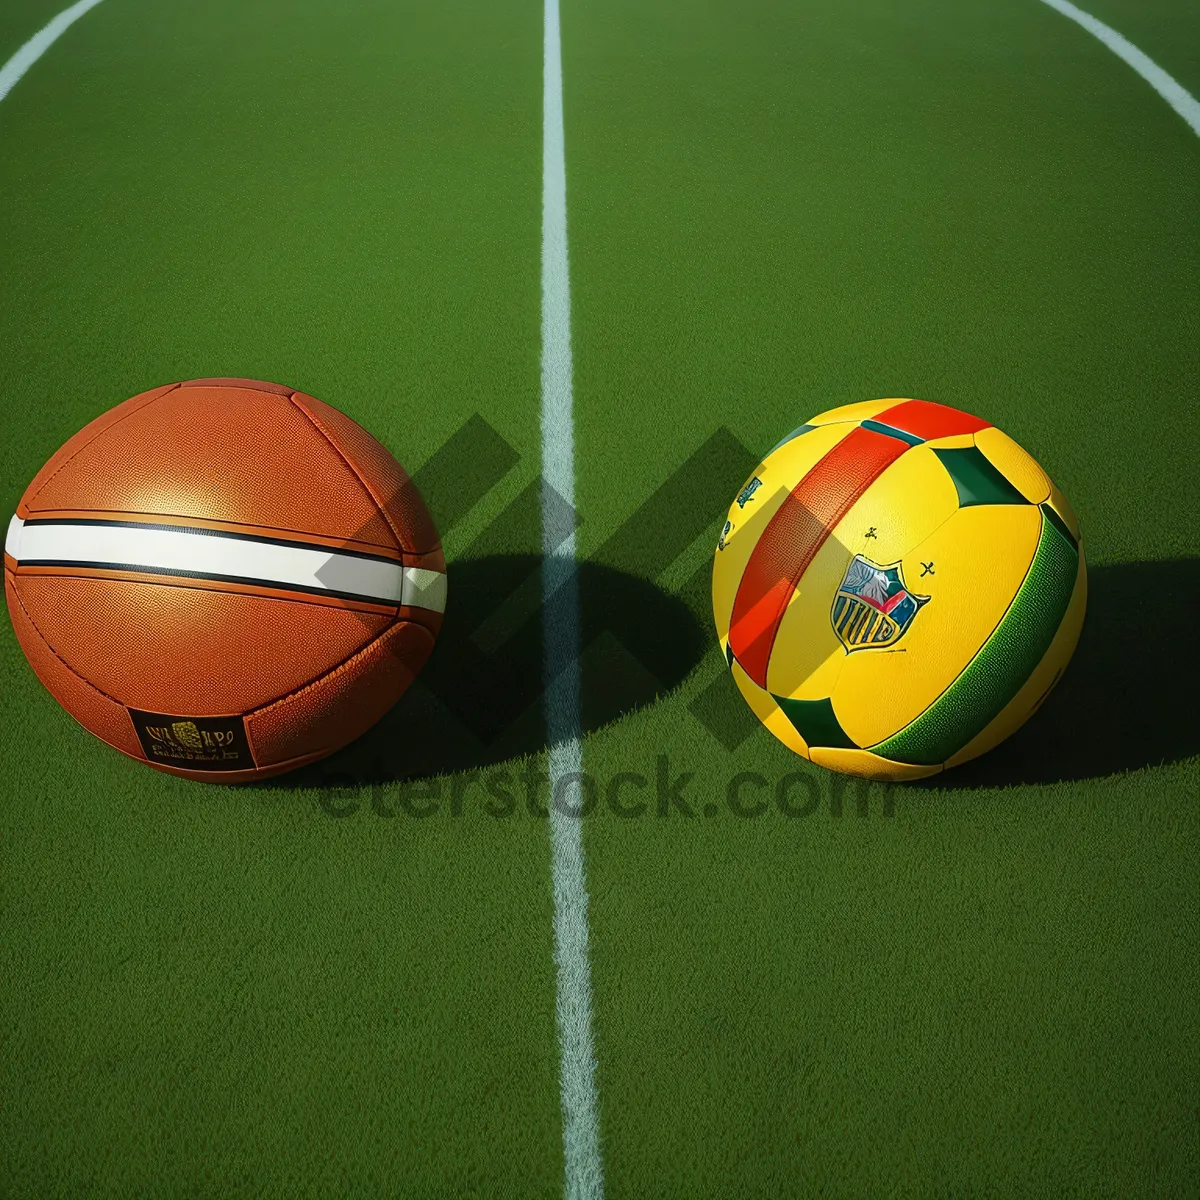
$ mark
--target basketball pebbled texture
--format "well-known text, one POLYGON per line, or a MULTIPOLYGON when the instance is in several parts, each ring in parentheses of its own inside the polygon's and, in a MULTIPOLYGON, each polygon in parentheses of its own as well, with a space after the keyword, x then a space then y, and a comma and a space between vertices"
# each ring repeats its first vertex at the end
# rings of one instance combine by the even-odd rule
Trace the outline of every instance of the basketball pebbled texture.
POLYGON ((400 697, 426 662, 440 629, 445 597, 445 563, 435 525, 407 475, 383 445, 344 414, 311 396, 280 385, 237 379, 209 379, 155 388, 118 405, 76 434, 40 470, 21 499, 6 540, 5 591, 14 628, 27 658, 49 691, 85 728, 124 753, 170 773, 206 781, 241 782, 274 775, 325 756, 362 734, 400 697))

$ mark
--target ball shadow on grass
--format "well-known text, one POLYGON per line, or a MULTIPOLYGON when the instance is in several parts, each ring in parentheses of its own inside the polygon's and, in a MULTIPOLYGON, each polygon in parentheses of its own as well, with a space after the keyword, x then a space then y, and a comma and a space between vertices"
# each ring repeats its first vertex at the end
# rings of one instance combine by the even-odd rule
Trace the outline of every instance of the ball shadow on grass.
MULTIPOLYGON (((450 594, 445 623, 431 658, 412 687, 375 727, 335 755, 285 776, 287 785, 300 788, 386 783, 484 767, 546 748, 540 557, 531 553, 456 561, 449 566, 450 594)), ((648 705, 687 676, 709 646, 689 604, 644 579, 583 561, 578 568, 581 638, 581 730, 594 730, 635 709, 648 705)))
POLYGON ((966 764, 912 785, 949 790, 1085 780, 1167 763, 1200 754, 1200 722, 1195 692, 1200 670, 1200 558, 1104 565, 1089 569, 1088 609, 1078 648, 1060 683, 1025 725, 994 750, 966 764))

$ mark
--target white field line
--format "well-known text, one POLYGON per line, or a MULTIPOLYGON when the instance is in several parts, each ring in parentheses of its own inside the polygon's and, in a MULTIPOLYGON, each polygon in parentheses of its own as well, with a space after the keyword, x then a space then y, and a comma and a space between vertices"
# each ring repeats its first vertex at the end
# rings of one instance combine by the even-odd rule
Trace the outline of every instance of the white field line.
POLYGON ((578 803, 581 762, 579 649, 580 625, 574 531, 574 448, 561 54, 558 0, 544 0, 544 46, 541 413, 543 497, 543 617, 546 725, 549 745, 550 811, 557 1028, 560 1042, 560 1087, 564 1149, 564 1193, 568 1200, 600 1200, 603 1194, 591 1010, 591 983, 588 944, 588 899, 580 820, 561 809, 578 803))
POLYGON ((1200 137, 1200 103, 1180 84, 1145 54, 1116 31, 1066 0, 1042 0, 1045 4, 1072 20, 1092 34, 1148 82, 1161 97, 1184 119, 1195 133, 1200 137))
POLYGON ((4 98, 27 71, 42 55, 73 23, 98 4, 102 0, 78 0, 78 2, 56 16, 42 29, 21 46, 0 70, 0 101, 4 98))

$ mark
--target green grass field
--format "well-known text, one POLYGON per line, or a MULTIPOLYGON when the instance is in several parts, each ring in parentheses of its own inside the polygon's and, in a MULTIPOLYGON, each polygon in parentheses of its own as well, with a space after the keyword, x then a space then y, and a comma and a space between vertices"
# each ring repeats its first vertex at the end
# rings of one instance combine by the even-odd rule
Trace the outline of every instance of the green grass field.
MULTIPOLYGON (((601 1156, 608 1196, 1200 1196, 1200 725, 1196 722, 1200 616, 1200 139, 1145 81, 1084 30, 1037 0, 800 0, 561 0, 584 688, 583 761, 601 800, 584 820, 601 1156), (1028 727, 978 762, 919 785, 849 784, 789 754, 740 706, 714 638, 706 588, 714 541, 746 466, 814 412, 880 396, 918 396, 975 411, 1013 435, 1044 465, 1081 515, 1090 565, 1089 618, 1068 676, 1028 727), (621 773, 643 777, 644 812, 622 818, 607 801, 621 773), (764 811, 739 817, 727 789, 742 771, 760 775, 764 811)), ((545 767, 536 623, 511 651, 496 691, 461 684, 469 636, 539 565, 543 14, 538 0, 357 3, 106 0, 67 31, 0 102, 2 504, 10 514, 36 470, 77 428, 127 396, 165 382, 217 374, 283 381, 341 407, 416 470, 445 534, 453 600, 427 677, 362 741, 298 775, 243 789, 174 779, 125 759, 78 727, 40 685, 6 625, 0 644, 0 1196, 561 1195, 566 1187, 552 945, 551 838, 526 794, 545 767), (495 737, 478 720, 508 687, 530 710, 495 737)), ((1178 0, 1088 0, 1086 7, 1200 95, 1200 11, 1178 0)), ((62 0, 27 0, 0 11, 0 62, 55 16, 62 0)))

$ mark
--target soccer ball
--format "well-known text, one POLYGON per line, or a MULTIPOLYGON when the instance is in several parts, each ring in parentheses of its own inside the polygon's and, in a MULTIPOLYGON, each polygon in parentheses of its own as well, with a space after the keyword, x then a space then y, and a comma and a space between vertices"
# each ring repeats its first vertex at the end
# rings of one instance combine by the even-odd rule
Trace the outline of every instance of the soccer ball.
POLYGON ((1000 742, 1030 718, 1062 675, 1078 641, 1086 604, 1086 572, 1079 523, 1064 497, 1030 455, 989 422, 939 404, 911 399, 883 399, 838 408, 812 418, 774 448, 736 495, 720 536, 713 569, 713 608, 720 644, 738 687, 756 715, 790 749, 824 767, 870 778, 900 780, 927 776, 976 757, 1000 742))

